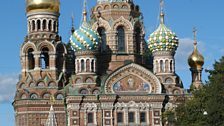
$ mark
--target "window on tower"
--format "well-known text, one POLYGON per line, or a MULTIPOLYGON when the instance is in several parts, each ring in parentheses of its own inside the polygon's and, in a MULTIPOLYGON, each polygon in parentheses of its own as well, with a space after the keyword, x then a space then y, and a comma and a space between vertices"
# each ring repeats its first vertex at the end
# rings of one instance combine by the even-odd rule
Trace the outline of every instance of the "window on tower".
POLYGON ((49 56, 48 52, 49 54, 49 49, 47 48, 43 48, 41 52, 41 64, 40 64, 42 69, 48 69, 49 67, 49 56))
POLYGON ((141 112, 140 115, 140 121, 141 123, 145 123, 146 121, 146 113, 145 112, 141 112))
POLYGON ((140 47, 141 43, 141 29, 140 28, 136 28, 135 31, 135 44, 136 48, 135 52, 138 54, 139 54, 141 50, 141 45, 140 47))
POLYGON ((129 112, 128 115, 128 122, 130 123, 134 123, 134 114, 135 116, 134 112, 129 112))
POLYGON ((28 66, 29 70, 30 70, 34 69, 35 65, 35 61, 33 53, 34 50, 31 48, 28 50, 28 66))
POLYGON ((123 113, 122 112, 118 112, 117 115, 117 123, 123 123, 123 113))
POLYGON ((125 52, 125 31, 123 27, 124 26, 119 26, 117 29, 117 36, 118 46, 117 44, 118 48, 118 52, 125 52))
POLYGON ((88 113, 88 118, 87 116, 88 120, 88 123, 93 123, 93 113, 88 113))
POLYGON ((99 27, 98 30, 97 30, 101 38, 101 52, 106 51, 107 45, 107 39, 106 32, 105 28, 101 27, 99 27))

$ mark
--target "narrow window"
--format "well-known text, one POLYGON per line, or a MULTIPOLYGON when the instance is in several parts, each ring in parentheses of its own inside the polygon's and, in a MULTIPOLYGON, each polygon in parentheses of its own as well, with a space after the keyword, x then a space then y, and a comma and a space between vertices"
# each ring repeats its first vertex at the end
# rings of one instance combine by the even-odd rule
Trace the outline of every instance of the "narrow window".
POLYGON ((165 62, 165 72, 169 72, 169 65, 168 67, 169 64, 167 59, 165 62))
POLYGON ((84 61, 85 60, 81 60, 81 71, 83 72, 85 68, 84 61))
POLYGON ((135 41, 136 45, 134 46, 136 46, 136 50, 135 50, 137 54, 139 54, 141 50, 141 32, 140 28, 137 28, 135 31, 135 41))
POLYGON ((101 38, 101 52, 106 51, 107 47, 107 41, 106 32, 105 28, 101 27, 99 29, 98 27, 98 32, 101 38))
POLYGON ((170 72, 173 72, 173 61, 171 59, 170 64, 170 72))
POLYGON ((125 32, 123 27, 121 26, 117 28, 117 34, 118 48, 118 52, 125 52, 125 32))
POLYGON ((32 48, 28 50, 28 66, 29 70, 34 69, 35 65, 35 61, 33 53, 33 49, 32 48))
POLYGON ((87 116, 88 120, 88 123, 93 123, 93 113, 88 113, 88 118, 87 116))
POLYGON ((130 123, 134 123, 134 112, 129 112, 128 115, 128 122, 130 123))
POLYGON ((33 19, 32 24, 32 31, 35 31, 35 21, 33 19))
POLYGON ((118 112, 117 115, 117 123, 123 123, 123 113, 122 112, 118 112))
POLYGON ((56 21, 54 21, 53 26, 53 32, 56 32, 56 21))
POLYGON ((46 30, 46 20, 43 20, 43 30, 46 30))
POLYGON ((49 67, 49 56, 48 52, 49 52, 48 48, 43 48, 41 54, 41 68, 44 69, 48 69, 49 67))
POLYGON ((94 60, 92 60, 91 63, 91 72, 95 72, 94 69, 95 65, 94 67, 94 60))
POLYGON ((52 21, 50 19, 48 25, 48 30, 51 31, 52 31, 52 21))
POLYGON ((41 28, 41 24, 40 20, 37 20, 37 30, 40 30, 41 28))
POLYGON ((140 123, 145 123, 146 121, 146 116, 145 112, 141 112, 140 115, 140 123))
POLYGON ((160 62, 160 72, 165 72, 164 64, 162 60, 160 62))

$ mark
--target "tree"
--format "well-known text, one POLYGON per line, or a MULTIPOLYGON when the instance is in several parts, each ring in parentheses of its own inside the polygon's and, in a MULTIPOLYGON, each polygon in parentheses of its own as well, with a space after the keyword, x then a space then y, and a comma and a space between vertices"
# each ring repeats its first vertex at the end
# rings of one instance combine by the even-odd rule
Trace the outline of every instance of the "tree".
POLYGON ((176 115, 177 122, 176 123, 177 126, 224 126, 224 57, 222 57, 218 63, 217 60, 213 66, 215 68, 212 70, 205 70, 210 74, 209 76, 209 80, 201 89, 193 91, 191 97, 186 102, 179 105, 178 106, 175 111, 176 115))

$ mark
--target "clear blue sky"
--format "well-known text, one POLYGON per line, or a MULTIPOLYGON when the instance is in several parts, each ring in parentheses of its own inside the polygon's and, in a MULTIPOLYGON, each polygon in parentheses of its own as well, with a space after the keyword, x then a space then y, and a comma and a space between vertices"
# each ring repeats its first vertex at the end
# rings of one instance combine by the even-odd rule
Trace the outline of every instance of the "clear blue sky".
MULTIPOLYGON (((165 21, 166 25, 176 33, 180 39, 180 46, 176 55, 176 71, 181 77, 186 88, 189 88, 191 77, 187 63, 187 58, 193 47, 192 44, 192 27, 196 26, 198 30, 197 38, 199 42, 199 49, 205 57, 206 62, 204 66, 205 69, 211 69, 214 61, 219 59, 224 53, 224 34, 223 36, 224 22, 224 1, 222 0, 165 0, 165 10, 166 14, 165 21)), ((1 60, 0 65, 0 122, 6 126, 14 126, 14 113, 11 104, 15 90, 17 79, 20 72, 20 61, 19 54, 21 45, 27 32, 26 24, 25 5, 25 0, 5 0, 1 1, 0 10, 1 19, 0 22, 0 34, 1 38, 0 55, 1 60)), ((67 43, 70 35, 71 21, 71 15, 74 14, 75 18, 75 28, 79 26, 81 18, 82 0, 61 0, 60 32, 64 42, 67 43)), ((141 9, 143 13, 146 32, 146 40, 149 34, 155 30, 159 22, 158 18, 159 12, 159 0, 134 0, 136 4, 140 5, 141 9)), ((89 10, 96 4, 96 0, 87 0, 89 10)), ((203 80, 207 80, 207 75, 203 72, 203 80)))

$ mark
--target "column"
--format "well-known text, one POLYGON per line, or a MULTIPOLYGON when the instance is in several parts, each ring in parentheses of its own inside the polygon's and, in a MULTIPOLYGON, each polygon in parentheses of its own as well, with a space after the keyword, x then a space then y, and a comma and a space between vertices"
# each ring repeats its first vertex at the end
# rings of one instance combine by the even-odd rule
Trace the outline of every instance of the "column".
POLYGON ((84 59, 84 72, 87 72, 87 70, 86 67, 87 69, 86 59, 84 59))
POLYGON ((35 65, 34 71, 35 70, 39 70, 40 68, 40 52, 36 52, 35 54, 34 52, 35 65))
POLYGON ((79 72, 81 72, 81 59, 79 59, 79 72))
POLYGON ((94 59, 89 59, 89 71, 92 72, 92 60, 94 59))
POLYGON ((75 73, 78 73, 78 60, 76 58, 75 63, 75 73))

